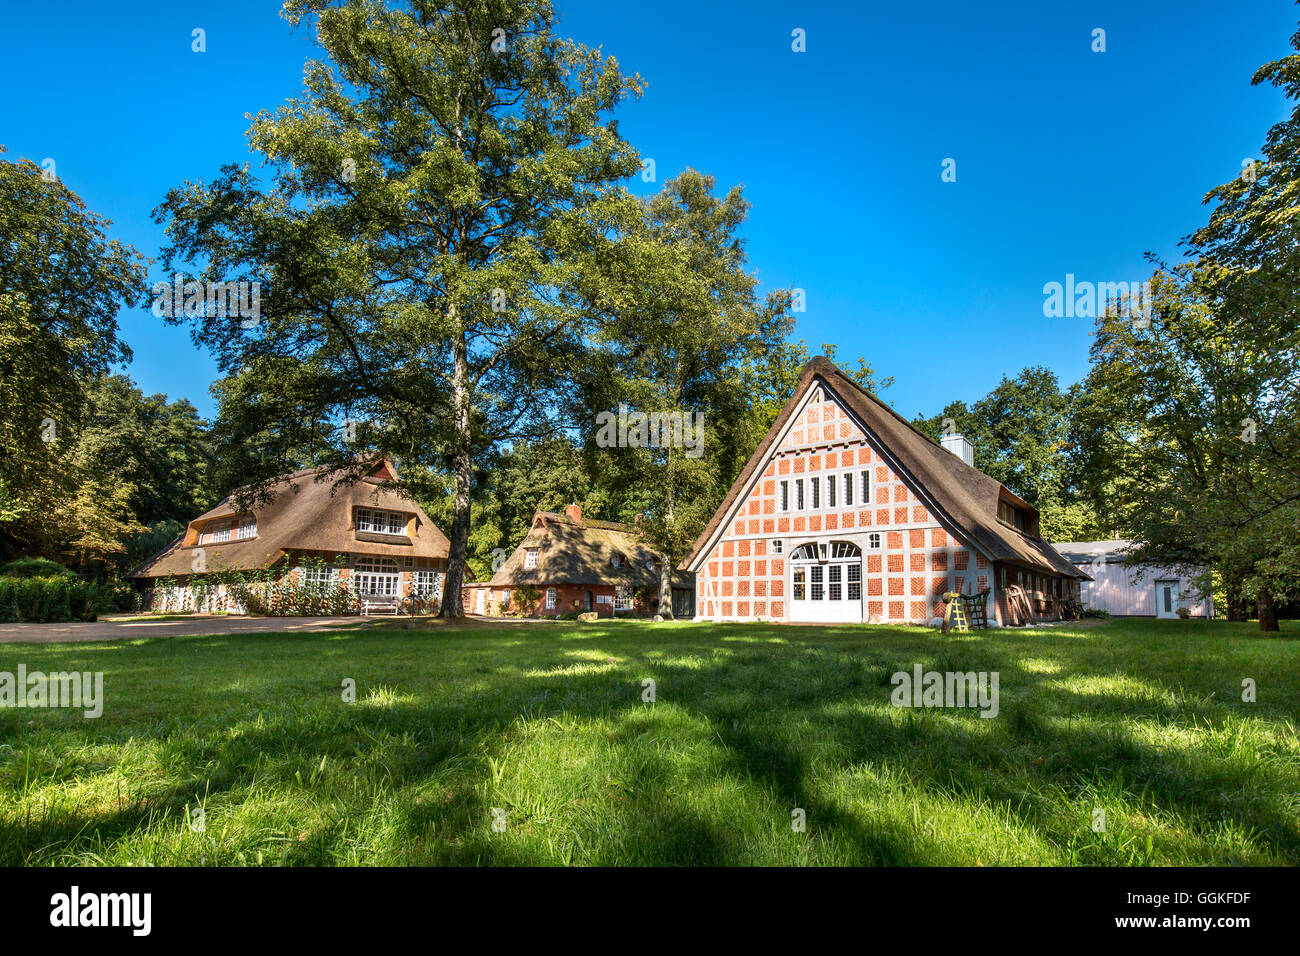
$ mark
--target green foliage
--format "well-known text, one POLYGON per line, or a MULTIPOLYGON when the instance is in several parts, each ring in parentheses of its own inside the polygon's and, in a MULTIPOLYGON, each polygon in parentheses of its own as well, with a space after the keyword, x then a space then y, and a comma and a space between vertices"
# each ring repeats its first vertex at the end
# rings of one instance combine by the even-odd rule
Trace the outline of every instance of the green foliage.
MULTIPOLYGON (((354 475, 380 452, 395 456, 407 481, 450 475, 454 504, 445 614, 458 617, 476 471, 503 444, 552 432, 561 398, 581 369, 594 317, 606 307, 607 276, 618 234, 636 221, 637 204, 620 185, 640 164, 608 116, 625 98, 640 94, 640 80, 623 76, 615 60, 555 35, 556 15, 548 2, 414 1, 394 8, 367 0, 289 0, 284 13, 293 25, 312 27, 329 60, 307 64, 302 97, 255 119, 248 138, 273 180, 266 186, 246 166, 228 165, 213 183, 190 183, 172 190, 155 213, 172 241, 162 254, 168 273, 179 263, 202 265, 204 279, 261 281, 261 322, 244 329, 236 317, 195 318, 194 339, 215 355, 225 375, 220 433, 234 466, 251 478, 269 477, 260 469, 305 453, 354 475)), ((428 501, 443 491, 439 482, 411 490, 428 501)))
POLYGON ((760 303, 739 234, 750 208, 738 186, 717 197, 713 178, 688 169, 643 203, 642 223, 626 239, 630 257, 612 297, 618 302, 601 337, 605 347, 590 357, 593 372, 578 416, 587 454, 601 484, 615 493, 621 519, 636 521, 649 545, 662 556, 660 604, 670 617, 669 577, 714 512, 752 448, 748 422, 752 404, 742 388, 745 370, 783 341, 792 326, 788 292, 774 292, 760 303), (611 447, 612 420, 624 412, 677 415, 682 427, 675 433, 649 435, 649 447, 611 447))
POLYGON ((22 578, 35 577, 76 576, 74 572, 59 563, 44 558, 32 557, 26 557, 12 561, 0 568, 0 575, 7 577, 17 577, 22 578))
MULTIPOLYGON (((335 572, 333 583, 306 580, 307 574, 291 577, 285 564, 254 570, 236 570, 224 569, 188 576, 183 586, 170 576, 157 583, 152 601, 152 611, 242 612, 255 615, 274 616, 333 616, 360 613, 360 599, 335 572)), ((326 568, 331 563, 319 558, 303 557, 293 565, 305 572, 326 568)), ((337 569, 346 565, 346 558, 340 554, 332 564, 337 569)))
POLYGON ((74 449, 86 407, 85 382, 130 359, 130 350, 118 337, 117 311, 134 304, 144 291, 144 267, 139 254, 105 235, 110 222, 86 209, 84 203, 58 180, 46 181, 36 164, 26 160, 15 163, 0 161, 0 348, 0 557, 37 553, 60 557, 97 558, 116 549, 113 533, 129 525, 117 478, 74 449))
POLYGON ((130 586, 120 583, 102 583, 86 581, 68 574, 16 577, 7 575, 0 576, 0 621, 38 623, 82 621, 94 621, 98 614, 130 608, 132 602, 130 586))
POLYGON ((1041 366, 1023 369, 1015 378, 1004 377, 993 390, 970 406, 960 400, 952 402, 934 417, 918 417, 912 424, 937 442, 944 433, 958 433, 969 439, 975 448, 974 466, 999 481, 1040 511, 1040 534, 1049 540, 1076 541, 1110 536, 1098 521, 1091 503, 1080 484, 1085 464, 1072 429, 1080 397, 1078 388, 1062 391, 1055 373, 1041 366))

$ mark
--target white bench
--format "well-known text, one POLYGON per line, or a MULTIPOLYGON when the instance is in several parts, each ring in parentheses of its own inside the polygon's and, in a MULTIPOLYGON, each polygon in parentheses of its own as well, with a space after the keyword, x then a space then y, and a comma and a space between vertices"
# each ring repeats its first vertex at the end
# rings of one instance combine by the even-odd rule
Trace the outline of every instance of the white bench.
POLYGON ((398 614, 398 603, 395 599, 391 600, 375 600, 367 598, 362 601, 361 610, 362 616, 367 616, 376 612, 398 614))

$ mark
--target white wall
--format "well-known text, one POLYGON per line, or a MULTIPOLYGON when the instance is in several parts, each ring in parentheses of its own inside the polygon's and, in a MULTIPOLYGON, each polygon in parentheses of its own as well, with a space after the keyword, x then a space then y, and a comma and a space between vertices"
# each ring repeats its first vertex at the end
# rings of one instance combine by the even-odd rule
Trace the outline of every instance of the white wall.
POLYGON ((1199 598, 1187 577, 1148 566, 1131 568, 1117 562, 1100 565, 1079 562, 1078 567, 1095 579, 1091 582, 1081 582, 1081 600, 1085 608, 1105 610, 1113 615, 1136 616, 1156 616, 1156 581, 1177 578, 1179 582, 1179 593, 1186 592, 1186 596, 1179 600, 1178 605, 1187 607, 1193 617, 1210 617, 1213 612, 1212 597, 1199 598))

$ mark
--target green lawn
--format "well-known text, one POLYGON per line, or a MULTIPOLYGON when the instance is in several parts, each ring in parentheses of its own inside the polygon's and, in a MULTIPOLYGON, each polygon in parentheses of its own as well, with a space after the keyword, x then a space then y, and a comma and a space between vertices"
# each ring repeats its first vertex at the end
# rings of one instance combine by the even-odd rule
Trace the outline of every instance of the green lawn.
POLYGON ((921 628, 612 624, 477 626, 163 639, 94 645, 0 645, 0 670, 103 670, 107 700, 103 717, 86 721, 79 712, 0 709, 0 864, 1118 864, 1271 864, 1300 862, 1300 627, 1285 625, 1281 637, 1260 637, 1252 624, 1145 621, 947 636, 921 628), (976 710, 892 708, 890 675, 918 663, 930 670, 1000 672, 1000 714, 984 720, 976 710), (1241 701, 1242 679, 1257 682, 1258 703, 1241 701), (644 678, 656 681, 657 702, 642 702, 644 678), (356 703, 341 699, 345 677, 356 681, 356 703), (791 828, 795 808, 806 811, 806 833, 791 828), (1105 832, 1092 829, 1096 808, 1106 811, 1105 832), (493 808, 504 810, 505 830, 493 831, 493 808), (201 805, 202 833, 187 823, 201 805))

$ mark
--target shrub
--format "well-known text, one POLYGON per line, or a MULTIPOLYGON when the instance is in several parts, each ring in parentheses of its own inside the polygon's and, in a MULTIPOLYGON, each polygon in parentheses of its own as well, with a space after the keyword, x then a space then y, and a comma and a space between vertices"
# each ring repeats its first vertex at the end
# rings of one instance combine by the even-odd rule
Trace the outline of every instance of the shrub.
POLYGON ((21 578, 40 577, 69 576, 76 577, 75 573, 65 566, 54 561, 38 557, 23 557, 15 560, 0 568, 0 576, 21 578))
POLYGON ((98 614, 115 610, 123 588, 130 589, 119 582, 101 583, 88 582, 71 575, 52 575, 43 577, 0 576, 0 621, 41 623, 95 620, 98 614))

